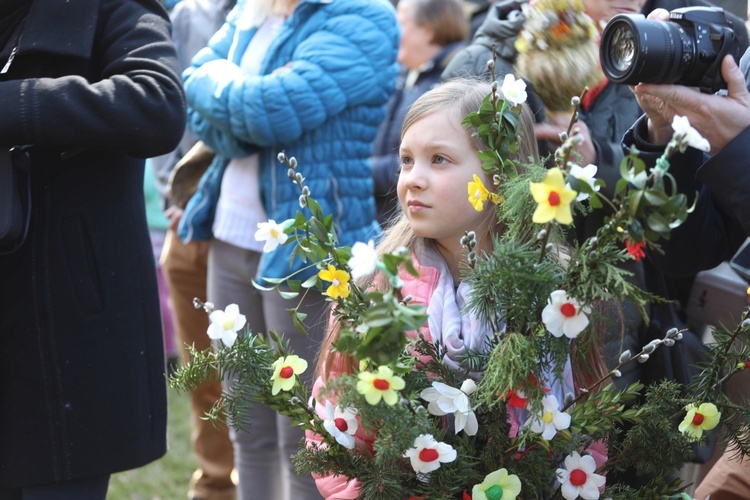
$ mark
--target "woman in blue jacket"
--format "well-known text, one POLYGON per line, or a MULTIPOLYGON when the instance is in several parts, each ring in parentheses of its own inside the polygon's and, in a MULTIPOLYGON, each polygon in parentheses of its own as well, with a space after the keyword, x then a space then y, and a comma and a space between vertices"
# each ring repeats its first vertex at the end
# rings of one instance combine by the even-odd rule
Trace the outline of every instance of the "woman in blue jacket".
MULTIPOLYGON (((295 278, 304 279, 316 272, 298 259, 290 261, 292 246, 281 247, 263 255, 262 244, 253 237, 259 223, 272 219, 279 223, 294 217, 300 209, 298 188, 287 177, 287 167, 276 160, 280 151, 298 159, 305 182, 325 213, 333 214, 344 246, 374 238, 378 233, 369 158, 377 129, 384 116, 385 104, 394 88, 399 34, 392 5, 386 0, 251 0, 239 2, 220 31, 192 61, 192 66, 184 74, 190 129, 218 154, 186 209, 180 230, 182 239, 210 239, 207 298, 222 309, 232 302, 238 304, 253 332, 277 331, 285 337, 296 354, 311 360, 322 335, 324 302, 321 296, 306 298, 299 310, 308 314, 309 336, 297 332, 286 309, 295 306, 275 293, 260 292, 251 285, 252 278, 282 278, 296 272, 295 278)), ((247 419, 250 425, 232 431, 236 466, 240 474, 240 498, 319 498, 311 477, 297 477, 288 460, 298 449, 302 433, 290 428, 287 420, 265 407, 255 406, 247 419)))

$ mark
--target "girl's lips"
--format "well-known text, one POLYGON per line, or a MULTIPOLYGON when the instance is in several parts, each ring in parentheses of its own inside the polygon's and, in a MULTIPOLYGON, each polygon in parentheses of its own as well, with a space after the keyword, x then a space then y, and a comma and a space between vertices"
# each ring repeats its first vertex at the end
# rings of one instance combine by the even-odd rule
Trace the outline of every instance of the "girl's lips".
POLYGON ((429 208, 429 206, 419 201, 415 200, 411 200, 407 202, 407 206, 410 212, 417 212, 429 208))

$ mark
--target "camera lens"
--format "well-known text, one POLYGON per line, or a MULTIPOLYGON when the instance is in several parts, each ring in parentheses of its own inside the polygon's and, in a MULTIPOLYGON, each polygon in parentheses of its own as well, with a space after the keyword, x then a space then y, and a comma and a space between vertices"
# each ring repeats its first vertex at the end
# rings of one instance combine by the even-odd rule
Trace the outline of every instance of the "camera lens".
POLYGON ((692 42, 685 34, 683 29, 676 23, 648 20, 640 14, 620 14, 613 17, 603 31, 600 49, 600 57, 603 71, 610 80, 617 83, 636 84, 641 82, 656 83, 675 83, 690 69, 694 51, 692 42))
POLYGON ((632 31, 625 26, 619 26, 612 35, 611 56, 612 62, 615 68, 621 72, 626 72, 632 64, 635 54, 636 43, 632 31))

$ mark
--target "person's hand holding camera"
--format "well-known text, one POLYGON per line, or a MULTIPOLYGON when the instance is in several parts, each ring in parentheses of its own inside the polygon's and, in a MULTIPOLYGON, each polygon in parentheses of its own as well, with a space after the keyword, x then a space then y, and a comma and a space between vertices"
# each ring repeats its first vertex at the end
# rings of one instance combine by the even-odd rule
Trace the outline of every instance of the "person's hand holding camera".
MULTIPOLYGON (((696 89, 688 86, 640 83, 633 88, 640 105, 648 117, 649 142, 656 144, 666 144, 672 137, 671 123, 675 115, 686 116, 690 122, 710 143, 712 155, 721 149, 750 125, 750 93, 747 88, 744 76, 732 56, 728 55, 722 59, 721 74, 727 85, 727 96, 703 93, 696 89)), ((669 13, 663 9, 657 9, 648 16, 649 19, 664 20, 669 19, 669 13)))

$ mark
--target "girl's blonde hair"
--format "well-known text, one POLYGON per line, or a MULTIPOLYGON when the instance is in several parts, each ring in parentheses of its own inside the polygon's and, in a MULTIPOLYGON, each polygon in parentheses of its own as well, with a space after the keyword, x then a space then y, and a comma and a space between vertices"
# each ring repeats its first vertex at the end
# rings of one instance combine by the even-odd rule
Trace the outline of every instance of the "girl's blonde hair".
MULTIPOLYGON (((493 90, 489 83, 474 79, 460 78, 448 81, 420 96, 412 105, 403 121, 401 134, 402 138, 411 125, 421 119, 436 112, 448 112, 461 119, 470 113, 478 111, 484 99, 493 90)), ((405 247, 411 251, 423 245, 432 245, 431 240, 417 237, 413 231, 407 217, 402 211, 386 228, 377 247, 378 254, 382 255, 395 252, 398 248, 405 247)), ((332 369, 347 373, 352 371, 352 360, 343 358, 332 351, 333 343, 339 338, 340 326, 336 321, 330 321, 328 331, 320 350, 316 367, 316 375, 326 378, 332 369)), ((523 104, 520 116, 519 139, 519 149, 512 159, 517 160, 519 164, 531 161, 538 162, 538 151, 534 133, 534 121, 532 113, 526 104, 523 104)), ((477 151, 490 148, 479 137, 474 135, 475 130, 471 127, 465 127, 467 136, 477 151)), ((375 279, 375 283, 379 288, 388 286, 385 280, 379 281, 377 277, 369 276, 359 280, 357 284, 364 286, 375 279)), ((488 221, 496 216, 495 210, 486 210, 488 221)), ((490 237, 489 233, 478 237, 490 237)))

